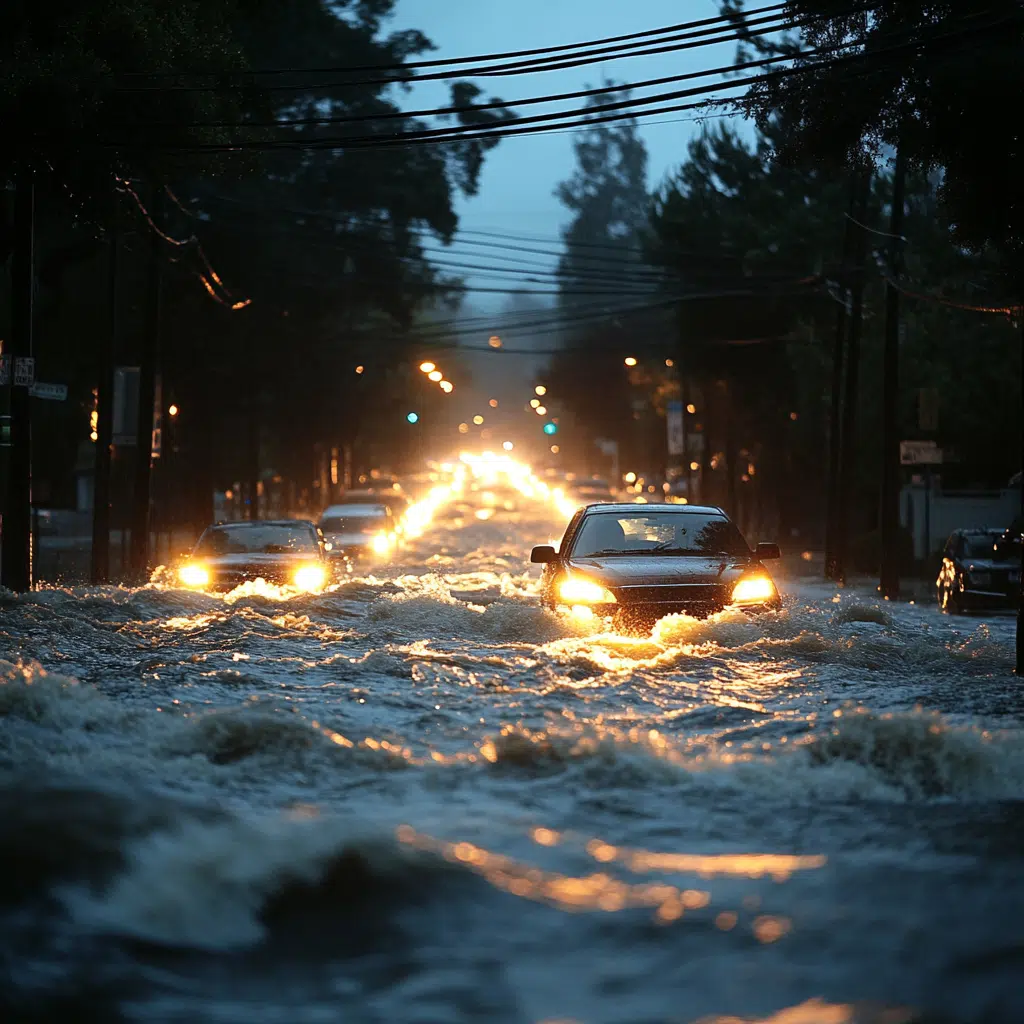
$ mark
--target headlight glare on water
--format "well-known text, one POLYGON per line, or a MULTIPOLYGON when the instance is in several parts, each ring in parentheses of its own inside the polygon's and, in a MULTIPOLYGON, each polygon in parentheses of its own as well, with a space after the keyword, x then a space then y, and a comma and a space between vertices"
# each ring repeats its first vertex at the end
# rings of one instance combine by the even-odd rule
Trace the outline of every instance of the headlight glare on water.
POLYGON ((739 604, 752 603, 760 603, 772 600, 776 595, 776 590, 774 584, 768 576, 753 576, 740 580, 735 586, 732 593, 732 601, 739 604))
POLYGON ((182 583, 190 587, 204 587, 208 585, 210 581, 210 576, 208 570, 202 566, 194 563, 190 563, 182 566, 179 570, 179 577, 182 583))
POLYGON ((324 585, 326 577, 325 571, 322 567, 314 565, 300 567, 295 573, 294 582, 298 589, 311 592, 321 589, 324 585))
POLYGON ((596 582, 586 579, 575 577, 571 577, 562 581, 559 587, 559 596, 562 601, 571 606, 576 605, 586 605, 606 603, 615 603, 616 599, 611 592, 596 582))

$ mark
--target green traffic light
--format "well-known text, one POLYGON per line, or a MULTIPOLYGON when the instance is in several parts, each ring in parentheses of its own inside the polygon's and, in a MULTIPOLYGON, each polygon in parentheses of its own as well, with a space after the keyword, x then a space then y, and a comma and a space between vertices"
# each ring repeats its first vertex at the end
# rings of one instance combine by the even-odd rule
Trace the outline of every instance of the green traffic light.
POLYGON ((417 423, 419 419, 418 413, 414 412, 409 412, 406 417, 407 421, 411 424, 417 423))
POLYGON ((556 434, 558 431, 558 426, 553 422, 549 422, 544 425, 543 430, 546 435, 550 436, 556 434))

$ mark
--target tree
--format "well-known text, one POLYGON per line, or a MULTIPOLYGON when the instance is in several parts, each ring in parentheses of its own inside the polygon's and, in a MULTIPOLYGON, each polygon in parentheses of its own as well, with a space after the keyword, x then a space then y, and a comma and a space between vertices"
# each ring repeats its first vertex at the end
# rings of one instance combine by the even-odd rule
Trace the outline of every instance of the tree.
MULTIPOLYGON (((786 135, 778 140, 778 158, 784 162, 849 167, 867 151, 878 155, 902 141, 909 167, 921 170, 943 169, 939 194, 957 242, 978 251, 990 245, 1004 256, 1004 273, 1019 279, 1024 231, 1024 207, 1018 195, 1023 157, 1019 132, 1007 131, 996 97, 1018 95, 1024 82, 1024 67, 1020 61, 1024 11, 1016 0, 918 0, 874 5, 858 11, 834 0, 789 0, 786 16, 802 23, 799 32, 781 41, 749 39, 741 49, 768 55, 793 54, 796 74, 769 78, 750 88, 742 104, 763 130, 776 117, 786 124, 786 135)), ((744 0, 723 0, 721 7, 742 29, 744 0)))

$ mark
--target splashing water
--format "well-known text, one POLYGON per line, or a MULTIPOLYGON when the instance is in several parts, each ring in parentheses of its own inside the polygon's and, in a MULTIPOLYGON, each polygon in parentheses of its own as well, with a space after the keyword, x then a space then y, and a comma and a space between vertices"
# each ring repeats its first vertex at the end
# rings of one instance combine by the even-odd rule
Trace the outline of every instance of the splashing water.
POLYGON ((667 1021, 768 1024, 905 1024, 937 1012, 957 1024, 1024 1020, 1019 974, 1024 888, 1019 837, 1024 826, 1024 743, 1010 619, 948 619, 932 608, 894 604, 785 579, 786 608, 758 618, 730 610, 704 620, 672 615, 645 637, 627 637, 541 609, 528 548, 558 536, 574 503, 513 459, 491 455, 453 462, 406 520, 407 546, 392 563, 313 595, 256 583, 222 596, 179 590, 163 576, 144 588, 52 588, 4 601, 0 621, 0 841, 5 1019, 95 1019, 151 1021, 667 1021))

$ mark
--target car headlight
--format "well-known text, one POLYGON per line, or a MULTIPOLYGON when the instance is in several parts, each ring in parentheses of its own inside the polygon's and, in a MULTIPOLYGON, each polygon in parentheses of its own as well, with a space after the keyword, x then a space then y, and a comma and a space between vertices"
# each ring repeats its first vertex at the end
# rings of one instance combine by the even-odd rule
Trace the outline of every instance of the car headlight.
POLYGON ((559 598, 568 605, 584 605, 606 603, 616 603, 616 598, 608 589, 591 580, 575 577, 571 577, 562 581, 559 587, 559 598))
POLYGON ((197 564, 191 563, 180 566, 179 573, 179 577, 182 583, 190 587, 204 587, 208 585, 210 581, 210 575, 207 569, 197 564))
POLYGON ((739 604, 750 603, 762 603, 773 599, 776 595, 776 589, 772 580, 766 576, 753 576, 740 580, 735 586, 732 593, 732 601, 739 604))
POLYGON ((326 575, 322 567, 314 565, 300 567, 296 572, 294 578, 295 586, 301 590, 313 592, 320 589, 324 586, 326 575))
POLYGON ((382 532, 375 535, 372 540, 371 545, 374 552, 379 555, 384 555, 388 553, 390 549, 391 543, 390 539, 387 533, 382 532))

